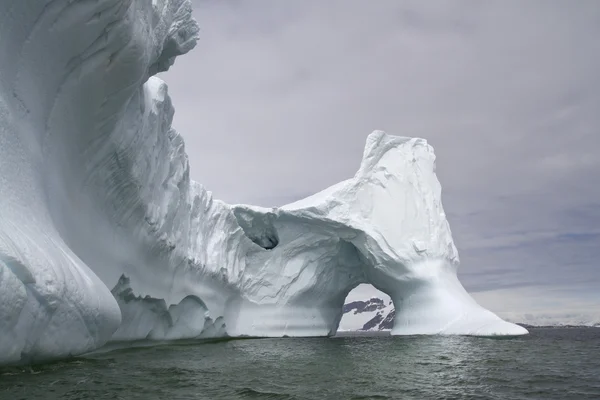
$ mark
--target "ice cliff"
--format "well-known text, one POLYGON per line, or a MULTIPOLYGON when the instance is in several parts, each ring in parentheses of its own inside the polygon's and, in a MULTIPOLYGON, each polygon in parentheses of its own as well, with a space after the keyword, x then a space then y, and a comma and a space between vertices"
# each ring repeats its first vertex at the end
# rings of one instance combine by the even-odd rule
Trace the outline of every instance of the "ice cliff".
POLYGON ((306 199, 280 208, 269 209, 240 205, 231 206, 214 199, 205 188, 191 180, 183 140, 170 126, 174 111, 164 83, 152 75, 168 69, 176 57, 194 48, 198 32, 188 0, 2 0, 0 8, 0 364, 35 361, 85 353, 113 340, 200 337, 219 334, 259 336, 322 336, 336 332, 346 294, 359 283, 368 282, 391 296, 398 311, 393 334, 437 334, 510 335, 527 333, 524 329, 506 322, 474 303, 456 278, 458 257, 441 203, 441 190, 434 171, 434 152, 425 140, 389 136, 379 131, 369 135, 362 162, 356 176, 306 199))

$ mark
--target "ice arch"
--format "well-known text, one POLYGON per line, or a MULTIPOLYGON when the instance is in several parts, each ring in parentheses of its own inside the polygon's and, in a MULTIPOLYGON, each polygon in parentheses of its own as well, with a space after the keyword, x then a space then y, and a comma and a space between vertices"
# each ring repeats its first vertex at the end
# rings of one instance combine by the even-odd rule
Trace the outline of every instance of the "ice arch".
MULTIPOLYGON (((360 168, 354 177, 305 200, 274 210, 218 202, 204 187, 190 180, 183 140, 170 126, 174 111, 164 83, 153 75, 170 67, 176 57, 194 47, 198 30, 188 0, 3 0, 0 9, 0 363, 21 362, 79 354, 101 346, 119 329, 124 309, 110 291, 125 274, 134 295, 164 300, 165 306, 183 304, 176 315, 201 315, 224 322, 230 335, 291 336, 325 335, 335 332, 345 294, 358 283, 368 282, 391 295, 400 310, 393 333, 521 334, 527 332, 479 307, 456 280, 458 257, 441 204, 440 186, 434 174, 434 151, 424 140, 389 136, 380 131, 370 134, 360 168)), ((166 331, 193 338, 202 334, 204 323, 166 331)), ((146 332, 130 326, 122 332, 146 332)))
MULTIPOLYGON (((433 150, 425 140, 390 136, 376 130, 368 138, 359 170, 354 177, 300 201, 272 210, 246 206, 234 206, 234 213, 245 213, 244 225, 260 227, 269 226, 279 234, 278 245, 268 252, 259 250, 247 260, 272 273, 278 270, 279 276, 273 276, 267 285, 261 283, 255 292, 245 292, 253 303, 264 304, 268 298, 276 299, 275 315, 262 306, 240 313, 250 319, 262 321, 249 331, 259 336, 290 330, 288 334, 319 335, 335 333, 341 317, 343 303, 350 290, 362 283, 368 283, 390 296, 397 310, 392 334, 462 334, 485 335, 524 333, 524 329, 506 322, 479 306, 463 288, 456 276, 459 260, 441 202, 441 188, 435 174, 435 158, 433 150), (270 288, 274 278, 277 284, 270 288)), ((250 324, 249 319, 242 324, 246 333, 250 324)))

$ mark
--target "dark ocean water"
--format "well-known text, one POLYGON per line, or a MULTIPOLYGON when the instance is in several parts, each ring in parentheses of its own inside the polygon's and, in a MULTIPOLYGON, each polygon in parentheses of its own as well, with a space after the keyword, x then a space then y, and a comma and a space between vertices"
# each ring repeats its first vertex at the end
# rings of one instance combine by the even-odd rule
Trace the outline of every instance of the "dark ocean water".
POLYGON ((426 337, 354 336, 306 339, 252 339, 223 341, 210 343, 179 343, 149 347, 124 349, 90 355, 67 361, 29 367, 0 369, 0 400, 33 399, 341 399, 600 399, 600 328, 582 328, 556 329, 540 328, 531 330, 531 335, 522 338, 502 339, 463 337, 426 337))

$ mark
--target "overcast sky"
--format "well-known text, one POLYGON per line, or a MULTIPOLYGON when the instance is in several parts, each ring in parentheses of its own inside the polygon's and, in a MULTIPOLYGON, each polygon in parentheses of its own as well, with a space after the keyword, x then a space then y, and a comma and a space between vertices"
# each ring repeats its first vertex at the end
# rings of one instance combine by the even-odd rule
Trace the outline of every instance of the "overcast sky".
POLYGON ((193 177, 223 200, 273 206, 288 203, 352 176, 358 168, 366 136, 377 128, 396 135, 425 137, 437 152, 437 172, 443 188, 443 201, 462 261, 459 277, 467 289, 484 305, 506 317, 525 318, 525 314, 569 319, 575 315, 600 319, 600 96, 600 1, 444 1, 262 0, 194 0, 194 12, 201 28, 201 38, 195 50, 179 58, 173 68, 161 77, 167 81, 176 110, 174 126, 185 138, 193 177))

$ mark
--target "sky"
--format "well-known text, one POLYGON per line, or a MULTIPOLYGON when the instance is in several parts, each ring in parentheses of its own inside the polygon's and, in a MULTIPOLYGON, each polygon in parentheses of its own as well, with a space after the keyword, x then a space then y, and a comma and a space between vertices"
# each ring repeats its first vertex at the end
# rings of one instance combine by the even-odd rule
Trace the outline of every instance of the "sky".
MULTIPOLYGON (((194 51, 178 58, 172 69, 160 77, 167 81, 176 111, 174 126, 185 139, 193 179, 202 183, 219 198, 229 202, 276 206, 295 201, 354 175, 359 165, 367 135, 378 128, 394 135, 424 137, 435 149, 443 202, 461 259, 459 277, 468 291, 484 306, 513 321, 600 319, 600 48, 600 2, 593 0, 563 1, 541 0, 454 1, 346 0, 193 0, 194 14, 200 26, 200 39, 194 51)), ((374 292, 371 287, 360 287, 356 293, 367 296, 374 292)))

